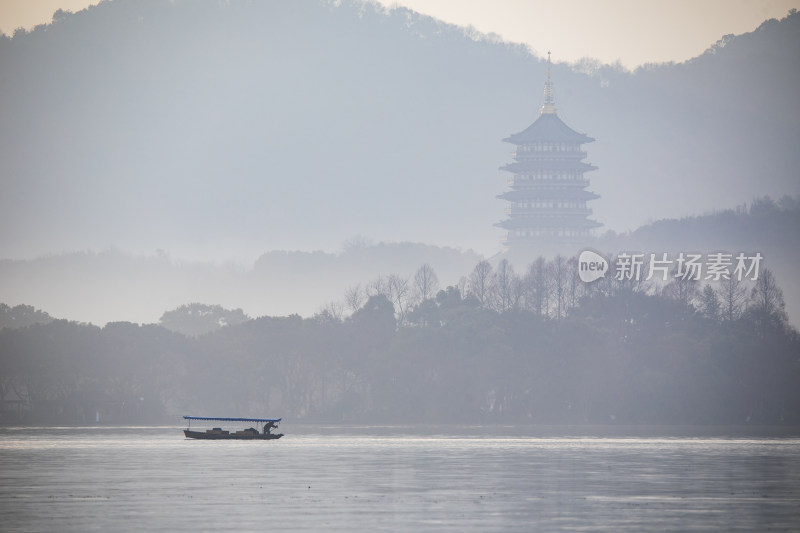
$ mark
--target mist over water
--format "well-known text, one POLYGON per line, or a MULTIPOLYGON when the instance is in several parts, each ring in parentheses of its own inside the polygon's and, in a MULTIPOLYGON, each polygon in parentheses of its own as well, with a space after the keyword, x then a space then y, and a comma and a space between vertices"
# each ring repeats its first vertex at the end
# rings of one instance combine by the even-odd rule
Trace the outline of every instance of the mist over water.
POLYGON ((183 438, 179 427, 51 428, 7 428, 0 430, 0 517, 5 531, 134 531, 150 530, 193 531, 223 527, 245 531, 270 529, 300 531, 571 531, 582 529, 604 532, 685 530, 744 531, 793 531, 800 516, 796 498, 800 487, 800 440, 793 438, 532 436, 521 429, 450 427, 435 431, 405 427, 318 428, 286 427, 287 435, 278 441, 194 441, 183 438))

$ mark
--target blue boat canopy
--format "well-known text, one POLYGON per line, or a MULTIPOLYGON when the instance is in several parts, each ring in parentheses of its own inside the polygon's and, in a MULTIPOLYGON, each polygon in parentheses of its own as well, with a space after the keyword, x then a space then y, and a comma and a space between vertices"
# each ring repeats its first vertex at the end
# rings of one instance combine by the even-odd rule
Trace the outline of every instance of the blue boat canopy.
POLYGON ((269 422, 280 422, 282 418, 249 418, 227 417, 207 417, 187 416, 183 416, 184 419, 189 420, 216 421, 239 422, 258 422, 262 423, 269 422))

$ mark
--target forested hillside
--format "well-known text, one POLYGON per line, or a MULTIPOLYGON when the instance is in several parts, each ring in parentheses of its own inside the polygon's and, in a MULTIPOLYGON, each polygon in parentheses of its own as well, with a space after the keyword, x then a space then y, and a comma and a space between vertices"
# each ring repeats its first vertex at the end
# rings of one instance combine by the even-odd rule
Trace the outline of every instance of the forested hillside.
POLYGON ((161 326, 111 323, 102 328, 61 320, 0 331, 0 379, 5 421, 31 423, 160 422, 188 412, 283 416, 286 420, 320 422, 447 423, 800 425, 800 335, 788 324, 782 293, 774 274, 764 267, 756 279, 704 282, 676 277, 664 285, 607 277, 587 285, 577 280, 576 261, 558 256, 549 262, 542 257, 517 274, 506 260, 496 267, 482 260, 456 285, 439 290, 435 271, 423 264, 411 281, 384 276, 349 289, 342 303, 303 320, 300 316, 248 318, 219 309, 189 305, 164 314, 161 326), (237 322, 231 325, 209 324, 208 314, 237 322), (204 324, 209 333, 201 334, 194 327, 204 324), (190 337, 167 328, 190 330, 190 337))

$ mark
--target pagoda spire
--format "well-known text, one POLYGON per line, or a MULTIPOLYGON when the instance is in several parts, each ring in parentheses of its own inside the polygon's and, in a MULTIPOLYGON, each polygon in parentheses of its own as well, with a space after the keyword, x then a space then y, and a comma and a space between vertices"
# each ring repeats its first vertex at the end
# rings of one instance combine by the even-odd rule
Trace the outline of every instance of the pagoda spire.
POLYGON ((556 114, 556 110, 554 100, 553 84, 551 78, 551 66, 550 51, 548 51, 548 57, 546 79, 544 86, 544 102, 540 110, 540 115, 549 114, 556 114))

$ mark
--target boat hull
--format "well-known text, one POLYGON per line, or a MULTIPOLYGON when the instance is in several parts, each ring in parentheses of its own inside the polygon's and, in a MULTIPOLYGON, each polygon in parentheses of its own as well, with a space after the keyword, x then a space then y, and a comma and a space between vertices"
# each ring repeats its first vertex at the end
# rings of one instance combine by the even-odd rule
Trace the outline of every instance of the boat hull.
POLYGON ((282 434, 245 433, 247 434, 235 433, 210 433, 185 429, 183 434, 188 438, 207 440, 272 440, 281 438, 284 435, 282 434))

